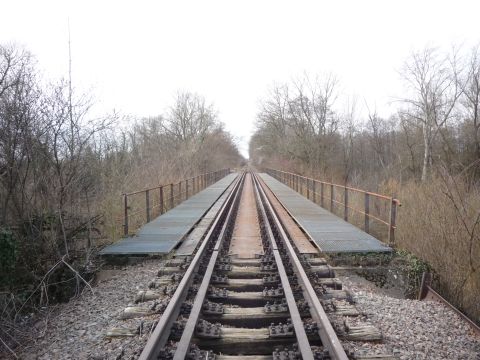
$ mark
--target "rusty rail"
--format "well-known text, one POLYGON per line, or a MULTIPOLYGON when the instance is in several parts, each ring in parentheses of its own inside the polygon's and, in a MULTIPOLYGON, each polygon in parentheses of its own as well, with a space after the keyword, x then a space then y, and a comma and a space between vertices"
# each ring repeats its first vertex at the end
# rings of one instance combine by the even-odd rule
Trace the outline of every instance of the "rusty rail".
MULTIPOLYGON (((255 179, 257 186, 257 190, 260 200, 259 202, 264 202, 263 207, 271 214, 271 222, 277 231, 278 241, 283 243, 287 256, 290 260, 290 264, 297 278, 298 283, 302 289, 304 297, 307 301, 309 305, 309 310, 312 317, 319 325, 319 335, 322 341, 323 346, 327 349, 332 360, 349 360, 340 342, 314 289, 288 236, 281 219, 270 202, 260 181, 256 175, 255 179)), ((273 240, 273 249, 277 248, 275 240, 273 240)))
POLYGON ((480 336, 480 327, 463 313, 438 293, 432 288, 432 274, 425 271, 422 275, 421 285, 419 291, 418 300, 432 301, 436 301, 442 303, 448 307, 461 317, 464 322, 469 325, 474 333, 478 336, 480 336))
POLYGON ((158 208, 158 214, 160 215, 176 206, 185 200, 212 184, 216 182, 230 173, 230 169, 229 168, 202 174, 192 177, 178 181, 180 182, 161 185, 128 193, 122 194, 123 200, 123 216, 124 220, 123 224, 124 232, 124 236, 129 236, 129 221, 133 215, 138 215, 141 211, 130 212, 129 197, 138 196, 144 193, 145 205, 144 209, 145 217, 145 222, 150 222, 152 218, 152 210, 158 208), (158 203, 153 206, 152 195, 158 190, 158 203))
POLYGON ((307 198, 318 204, 318 197, 320 200, 319 206, 334 212, 335 206, 343 208, 343 217, 345 221, 349 221, 349 209, 364 216, 364 231, 370 234, 370 223, 371 219, 387 226, 388 232, 388 242, 392 247, 395 243, 396 218, 398 207, 402 205, 399 200, 393 197, 388 196, 344 185, 336 184, 302 176, 294 173, 273 169, 266 169, 266 172, 273 177, 301 194, 305 194, 307 198), (389 207, 388 219, 383 219, 370 213, 370 204, 372 198, 378 199, 385 202, 389 207), (349 193, 363 194, 364 209, 361 210, 351 206, 349 202, 349 193), (343 201, 339 201, 335 198, 337 193, 342 195, 343 201), (325 196, 325 188, 329 188, 330 197, 325 196), (326 205, 327 201, 330 204, 328 209, 326 205), (320 188, 320 193, 317 192, 320 188))

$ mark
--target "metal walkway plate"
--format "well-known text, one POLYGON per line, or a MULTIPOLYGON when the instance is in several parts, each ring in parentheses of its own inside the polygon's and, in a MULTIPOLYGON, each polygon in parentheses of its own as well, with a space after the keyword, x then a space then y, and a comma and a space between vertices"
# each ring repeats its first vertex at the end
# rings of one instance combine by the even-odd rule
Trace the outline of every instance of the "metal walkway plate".
POLYGON ((236 172, 228 175, 222 179, 191 197, 172 209, 156 218, 142 227, 138 230, 136 236, 125 238, 103 249, 99 254, 103 255, 154 254, 166 254, 173 250, 185 237, 195 225, 220 197, 231 184, 238 175, 236 172))
POLYGON ((327 253, 348 252, 389 252, 393 250, 375 238, 360 229, 338 217, 327 210, 307 199, 290 188, 267 174, 261 172, 260 176, 288 210, 322 251, 327 253))
POLYGON ((229 191, 225 191, 220 197, 202 218, 201 220, 182 242, 175 252, 175 256, 187 256, 192 255, 198 244, 203 237, 204 237, 207 230, 213 222, 216 216, 222 205, 228 196, 229 191))

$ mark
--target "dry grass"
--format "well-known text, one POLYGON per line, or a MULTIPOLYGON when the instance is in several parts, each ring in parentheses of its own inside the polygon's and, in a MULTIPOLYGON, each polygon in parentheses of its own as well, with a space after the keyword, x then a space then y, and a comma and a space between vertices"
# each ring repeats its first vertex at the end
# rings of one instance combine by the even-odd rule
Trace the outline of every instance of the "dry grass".
MULTIPOLYGON (((413 181, 403 184, 393 180, 386 181, 378 186, 378 193, 394 196, 401 200, 402 206, 398 209, 396 239, 396 248, 406 250, 429 264, 436 273, 436 289, 450 301, 478 323, 480 323, 480 304, 478 300, 480 293, 480 191, 476 186, 468 186, 467 179, 461 175, 454 177, 444 173, 440 173, 424 184, 413 181)), ((370 214, 388 222, 390 208, 387 200, 370 198, 370 214)), ((370 233, 384 242, 388 242, 388 226, 372 219, 370 223, 370 233)), ((340 188, 335 194, 333 212, 340 217, 344 217, 343 192, 340 188)), ((348 214, 348 221, 362 229, 364 229, 364 215, 349 209, 348 214)), ((349 197, 349 206, 363 211, 364 201, 362 194, 351 193, 349 197)), ((324 207, 330 211, 330 187, 325 186, 325 195, 324 207)), ((306 197, 306 188, 302 188, 300 192, 306 197)), ((316 203, 320 204, 319 192, 316 203)))
POLYGON ((398 246, 411 252, 429 263, 436 272, 440 292, 477 322, 480 322, 480 304, 478 300, 480 292, 480 191, 476 188, 468 188, 465 179, 459 177, 455 178, 445 175, 433 179, 423 184, 412 182, 405 185, 400 189, 400 194, 403 204, 399 218, 397 240, 398 246))

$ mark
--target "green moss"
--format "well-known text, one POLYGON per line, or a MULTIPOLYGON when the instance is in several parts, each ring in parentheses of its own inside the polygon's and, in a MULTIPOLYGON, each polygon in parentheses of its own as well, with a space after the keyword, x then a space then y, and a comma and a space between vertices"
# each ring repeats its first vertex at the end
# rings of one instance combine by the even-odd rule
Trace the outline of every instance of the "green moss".
POLYGON ((416 298, 421 284, 422 274, 425 272, 432 272, 432 268, 427 262, 404 250, 398 250, 396 253, 398 260, 396 261, 401 261, 403 264, 404 272, 407 279, 407 286, 405 295, 410 298, 416 298))

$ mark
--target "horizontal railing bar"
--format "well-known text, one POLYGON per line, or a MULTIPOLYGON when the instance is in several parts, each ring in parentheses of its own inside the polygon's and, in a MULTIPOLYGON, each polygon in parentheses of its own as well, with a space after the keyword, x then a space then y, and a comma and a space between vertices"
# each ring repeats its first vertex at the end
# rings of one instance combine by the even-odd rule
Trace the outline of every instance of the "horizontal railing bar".
POLYGON ((128 193, 123 193, 122 196, 127 196, 134 195, 148 191, 153 190, 155 190, 163 187, 167 187, 171 185, 177 185, 180 183, 185 183, 186 180, 191 180, 199 178, 203 176, 208 176, 214 174, 220 173, 228 169, 224 169, 218 171, 207 173, 202 174, 195 177, 183 179, 183 180, 173 183, 169 183, 161 185, 132 192, 128 193))
MULTIPOLYGON (((368 194, 379 198, 395 202, 400 206, 401 204, 399 200, 394 198, 393 201, 391 197, 377 193, 368 191, 339 184, 337 184, 312 178, 305 177, 294 173, 288 172, 282 172, 286 174, 292 175, 299 178, 300 179, 310 180, 315 182, 318 183, 326 185, 332 185, 335 187, 349 190, 357 192, 364 194, 368 194)), ((300 188, 306 188, 303 184, 299 184, 300 188)))

